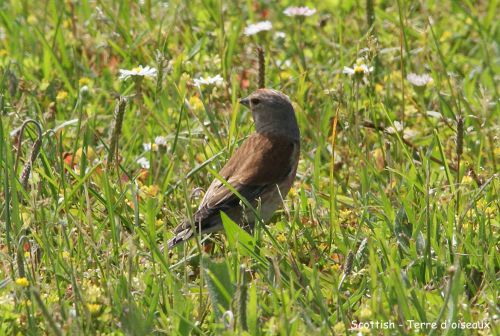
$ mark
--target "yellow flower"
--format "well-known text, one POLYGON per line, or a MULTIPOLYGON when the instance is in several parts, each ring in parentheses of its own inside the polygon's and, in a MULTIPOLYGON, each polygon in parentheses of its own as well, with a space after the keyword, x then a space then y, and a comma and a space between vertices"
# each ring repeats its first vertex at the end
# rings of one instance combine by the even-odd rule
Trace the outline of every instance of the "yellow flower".
POLYGON ((461 183, 464 184, 468 185, 472 184, 473 180, 471 176, 467 175, 465 175, 462 179, 461 183))
POLYGON ((142 186, 140 189, 140 194, 141 196, 156 197, 158 194, 159 190, 160 190, 158 185, 153 185, 149 186, 142 186))
POLYGON ((7 50, 3 49, 0 49, 0 57, 3 57, 8 55, 8 54, 7 50))
POLYGON ((381 93, 383 91, 384 87, 382 84, 377 83, 376 85, 375 83, 375 92, 377 93, 381 93))
POLYGON ((83 77, 79 79, 79 85, 82 86, 89 85, 91 81, 88 77, 83 77))
POLYGON ((34 25, 38 22, 37 18, 33 15, 29 15, 27 19, 27 21, 30 25, 34 25))
POLYGON ((89 303, 88 305, 87 303, 87 308, 92 315, 94 315, 100 311, 101 307, 101 305, 96 303, 89 303))
POLYGON ((484 210, 487 204, 487 203, 484 198, 477 201, 476 206, 478 210, 484 210))
POLYGON ((189 100, 189 104, 195 112, 196 111, 200 111, 204 109, 203 102, 196 96, 191 96, 189 100))
POLYGON ((292 187, 289 191, 289 193, 290 197, 294 197, 298 196, 298 193, 296 188, 292 187))
POLYGON ((337 335, 344 334, 346 330, 345 328, 345 324, 343 322, 339 322, 337 323, 336 323, 333 329, 334 333, 335 334, 337 335))
MULTIPOLYGON (((93 148, 91 147, 87 147, 86 153, 86 157, 87 161, 88 162, 92 163, 96 157, 96 154, 93 148)), ((81 147, 76 150, 74 157, 74 163, 76 164, 80 164, 82 158, 83 152, 83 148, 81 147)))
POLYGON ((62 254, 63 259, 68 260, 70 259, 70 253, 67 251, 63 251, 62 254))
POLYGON ((25 277, 20 277, 22 278, 17 278, 15 281, 16 284, 21 287, 27 287, 29 286, 29 282, 27 278, 25 277))
POLYGON ((359 331, 360 334, 370 334, 371 332, 371 330, 366 326, 364 326, 360 328, 359 331))
MULTIPOLYGON (((493 152, 494 152, 494 156, 500 158, 500 147, 496 147, 493 152)), ((1 55, 1 50, 0 53, 1 55)))
POLYGON ((440 40, 442 42, 448 39, 452 36, 452 33, 449 31, 445 31, 445 33, 444 31, 441 37, 440 40))
POLYGON ((487 218, 492 219, 496 216, 496 208, 492 206, 490 206, 485 209, 484 213, 487 218))
POLYGON ((61 101, 65 100, 67 98, 68 94, 69 93, 63 90, 62 90, 57 93, 56 100, 60 102, 61 101))
POLYGON ((283 233, 279 233, 281 234, 278 234, 276 238, 278 242, 283 243, 287 241, 285 240, 287 240, 285 235, 283 233))
POLYGON ((67 29, 71 27, 72 21, 69 19, 67 19, 63 21, 63 27, 67 29))
POLYGON ((339 271, 341 266, 338 264, 332 264, 330 267, 330 268, 333 272, 334 273, 338 272, 339 271))
POLYGON ((360 312, 360 320, 362 321, 366 321, 370 320, 371 316, 372 316, 372 312, 370 308, 368 307, 364 307, 360 312))

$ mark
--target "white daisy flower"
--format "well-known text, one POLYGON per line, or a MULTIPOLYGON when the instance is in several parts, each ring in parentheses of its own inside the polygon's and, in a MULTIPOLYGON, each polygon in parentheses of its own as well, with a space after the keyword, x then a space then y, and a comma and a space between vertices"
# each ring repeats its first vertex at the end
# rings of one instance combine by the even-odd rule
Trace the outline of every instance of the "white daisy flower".
POLYGON ((430 75, 426 74, 418 75, 414 73, 409 73, 406 78, 411 84, 418 87, 422 87, 425 86, 433 81, 432 77, 430 75))
POLYGON ((142 77, 151 78, 156 77, 157 73, 157 69, 154 68, 149 66, 143 67, 140 64, 138 67, 134 68, 131 70, 119 69, 119 79, 122 80, 126 80, 131 77, 142 77))
POLYGON ((144 169, 149 169, 150 167, 150 163, 148 159, 144 157, 140 157, 136 162, 144 169))
POLYGON ((157 136, 155 139, 155 144, 159 146, 167 146, 167 138, 164 136, 157 136))
POLYGON ((202 77, 195 79, 194 80, 194 85, 198 87, 202 86, 203 85, 211 85, 216 84, 214 85, 222 84, 224 80, 223 79, 220 75, 220 74, 215 75, 217 76, 212 77, 208 77, 202 78, 202 77))
POLYGON ((442 119, 443 117, 441 113, 436 111, 427 111, 426 114, 431 117, 438 119, 442 119))
POLYGON ((274 34, 275 38, 279 39, 283 39, 287 36, 286 35, 284 32, 280 31, 279 31, 274 34))
POLYGON ((144 151, 149 152, 147 151, 151 151, 152 147, 152 144, 150 143, 143 143, 143 147, 144 151))
POLYGON ((316 9, 307 7, 308 6, 303 6, 305 7, 289 7, 284 10, 283 13, 288 16, 310 16, 316 13, 316 9))
POLYGON ((354 75, 358 75, 362 76, 363 75, 368 74, 373 71, 374 68, 372 67, 368 67, 367 65, 363 64, 357 64, 352 68, 345 66, 342 73, 347 74, 350 76, 354 75))
POLYGON ((390 134, 394 134, 402 131, 403 129, 403 125, 402 123, 398 121, 394 121, 394 127, 392 126, 386 128, 385 131, 390 134))
POLYGON ((244 30, 244 34, 247 36, 250 36, 258 33, 262 31, 267 31, 272 29, 272 23, 269 21, 262 21, 257 23, 248 25, 244 30))

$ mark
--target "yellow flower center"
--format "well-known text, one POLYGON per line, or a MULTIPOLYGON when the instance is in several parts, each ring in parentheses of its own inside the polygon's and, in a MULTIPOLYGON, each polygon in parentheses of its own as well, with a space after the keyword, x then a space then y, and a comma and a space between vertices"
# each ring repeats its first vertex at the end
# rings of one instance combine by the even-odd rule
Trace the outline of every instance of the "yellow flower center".
POLYGON ((357 74, 363 74, 365 71, 364 67, 358 65, 354 67, 354 73, 357 74))
POLYGON ((18 286, 24 287, 28 287, 29 286, 29 282, 27 278, 26 277, 23 277, 16 279, 15 282, 18 286))
POLYGON ((142 67, 136 67, 131 70, 134 72, 139 73, 142 69, 142 67))

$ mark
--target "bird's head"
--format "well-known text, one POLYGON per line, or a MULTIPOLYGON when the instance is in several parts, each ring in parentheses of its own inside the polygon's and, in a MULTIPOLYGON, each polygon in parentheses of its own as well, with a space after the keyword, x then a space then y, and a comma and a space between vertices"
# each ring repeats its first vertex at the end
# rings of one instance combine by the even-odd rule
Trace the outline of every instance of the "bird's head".
POLYGON ((250 108, 255 123, 256 131, 260 133, 269 133, 275 135, 280 135, 289 137, 295 140, 299 140, 300 134, 295 115, 294 109, 289 98, 284 94, 278 91, 270 89, 259 89, 240 101, 241 104, 250 108))

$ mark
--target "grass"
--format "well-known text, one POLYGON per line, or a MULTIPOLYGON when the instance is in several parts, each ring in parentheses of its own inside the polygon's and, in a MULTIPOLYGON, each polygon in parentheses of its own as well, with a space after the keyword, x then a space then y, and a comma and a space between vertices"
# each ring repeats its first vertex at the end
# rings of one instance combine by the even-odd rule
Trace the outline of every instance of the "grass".
POLYGON ((349 333, 396 335, 499 335, 499 203, 498 10, 497 1, 393 2, 327 1, 307 4, 318 11, 308 18, 284 16, 283 11, 289 4, 275 2, 206 0, 189 2, 129 1, 5 1, 0 7, 0 334, 166 334, 319 335, 348 333, 357 321, 387 323, 379 327, 362 327, 349 333), (164 248, 174 226, 193 214, 207 186, 243 138, 252 132, 251 115, 236 102, 259 86, 257 46, 264 48, 265 84, 288 94, 294 103, 303 141, 297 179, 282 211, 276 213, 270 226, 258 226, 253 237, 225 218, 225 233, 202 238, 216 243, 210 248, 196 240, 174 250, 171 256, 164 248), (131 69, 146 64, 159 70, 155 78, 118 79, 119 69, 131 69), (246 37, 242 32, 248 24, 270 19, 273 30, 246 37), (409 73, 430 74, 432 82, 418 88, 406 78, 409 73), (358 59, 374 71, 351 76, 342 73, 344 66, 354 68, 358 59), (223 84, 193 86, 194 78, 222 75, 223 84), (454 322, 475 323, 457 328, 454 322))

